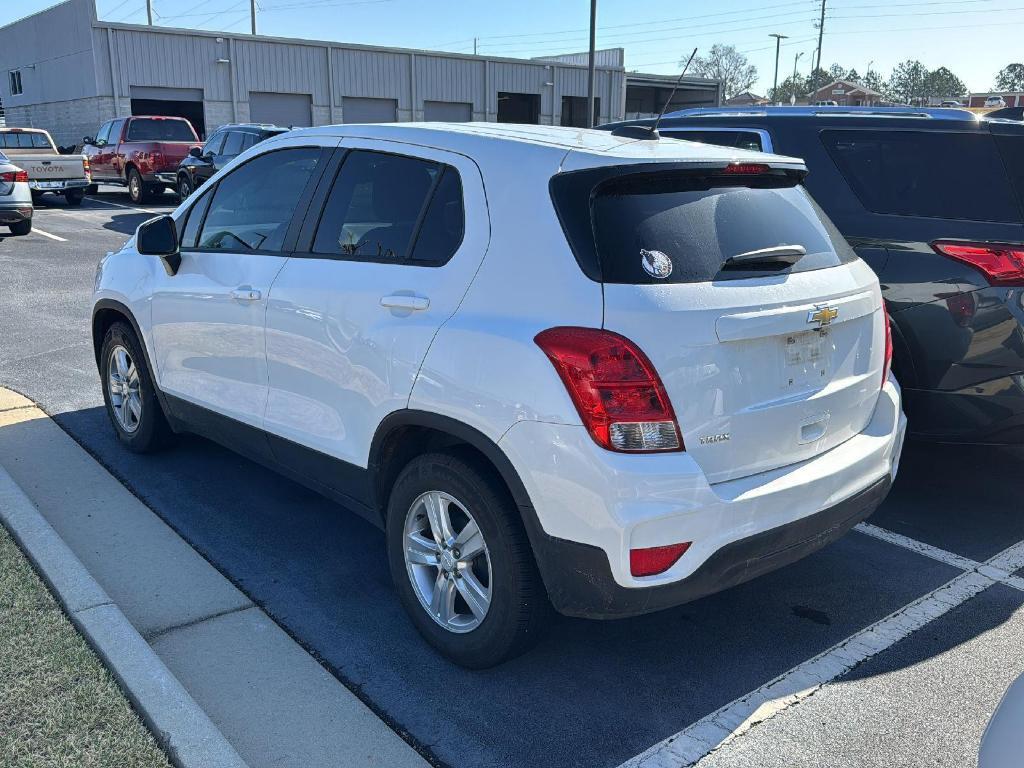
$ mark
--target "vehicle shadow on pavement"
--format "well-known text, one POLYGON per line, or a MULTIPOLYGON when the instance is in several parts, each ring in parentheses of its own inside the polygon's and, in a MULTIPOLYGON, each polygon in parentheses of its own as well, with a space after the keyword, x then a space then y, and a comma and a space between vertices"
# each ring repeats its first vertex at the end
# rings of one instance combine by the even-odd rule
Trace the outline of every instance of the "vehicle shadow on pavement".
MULTIPOLYGON (((387 567, 382 532, 355 514, 204 439, 183 435, 174 447, 158 455, 134 455, 118 444, 102 407, 57 414, 56 421, 348 686, 444 764, 482 766, 615 766, 959 575, 955 568, 856 532, 796 564, 720 594, 653 615, 607 623, 558 618, 535 650, 495 669, 474 673, 451 665, 419 638, 397 600, 387 567)), ((942 503, 963 515, 975 513, 975 499, 960 461, 937 467, 930 448, 909 447, 907 460, 910 480, 903 479, 878 515, 895 517, 928 532, 934 510, 920 505, 892 512, 889 503, 901 503, 925 477, 957 473, 963 486, 942 503)), ((964 637, 975 636, 1006 617, 1001 613, 963 631, 964 637)), ((1004 496, 1005 488, 985 499, 1017 508, 1016 495, 1004 496)))
POLYGON ((150 213, 141 212, 139 213, 127 213, 111 216, 109 220, 104 222, 101 226, 105 229, 117 232, 126 235, 134 235, 139 225, 155 216, 150 213))

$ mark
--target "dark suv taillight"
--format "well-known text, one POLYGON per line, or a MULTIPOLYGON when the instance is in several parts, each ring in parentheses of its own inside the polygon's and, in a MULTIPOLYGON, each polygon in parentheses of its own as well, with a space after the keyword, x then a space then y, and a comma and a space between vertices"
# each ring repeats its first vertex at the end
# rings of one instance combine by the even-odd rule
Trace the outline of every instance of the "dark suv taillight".
POLYGON ((557 327, 540 332, 534 340, 547 355, 557 370, 584 424, 597 444, 609 450, 624 452, 647 452, 678 451, 683 449, 682 439, 673 409, 659 376, 648 358, 634 343, 622 336, 606 330, 576 327, 557 327))
POLYGON ((989 283, 994 286, 1024 286, 1024 244, 1015 244, 942 240, 933 242, 932 246, 935 251, 974 268, 984 274, 989 283))

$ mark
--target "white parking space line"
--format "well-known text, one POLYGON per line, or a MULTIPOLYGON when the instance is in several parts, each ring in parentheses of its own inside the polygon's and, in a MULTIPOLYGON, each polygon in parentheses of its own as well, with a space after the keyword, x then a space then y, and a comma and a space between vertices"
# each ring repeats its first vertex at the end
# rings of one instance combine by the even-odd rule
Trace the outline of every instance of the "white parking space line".
POLYGON ((67 242, 67 239, 45 231, 33 225, 32 233, 44 236, 53 240, 60 242, 67 242))
POLYGON ((116 203, 108 200, 103 200, 93 197, 86 197, 87 200, 104 205, 108 205, 129 210, 155 215, 159 214, 160 212, 148 209, 116 203))
POLYGON ((860 523, 853 530, 910 550, 965 571, 978 568, 981 564, 976 561, 887 530, 868 523, 860 523))
POLYGON ((618 768, 684 768, 697 765, 706 756, 760 723, 812 696, 817 690, 997 583, 1024 590, 1024 579, 1009 574, 1024 566, 1024 542, 1017 543, 983 563, 971 560, 868 524, 856 527, 861 532, 949 564, 963 563, 965 572, 943 585, 770 681, 756 690, 729 703, 624 763, 618 768))

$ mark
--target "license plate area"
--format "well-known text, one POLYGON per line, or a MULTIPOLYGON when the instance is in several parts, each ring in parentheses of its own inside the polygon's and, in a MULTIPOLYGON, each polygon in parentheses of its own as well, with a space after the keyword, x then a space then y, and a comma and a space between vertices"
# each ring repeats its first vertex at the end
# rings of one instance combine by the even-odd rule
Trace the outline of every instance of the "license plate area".
POLYGON ((796 392, 811 389, 820 389, 830 378, 832 366, 832 346, 829 329, 824 329, 788 334, 780 338, 782 372, 780 384, 784 392, 796 392))
POLYGON ((51 189, 60 188, 63 186, 63 182, 59 181, 37 181, 30 184, 30 188, 43 189, 51 189))

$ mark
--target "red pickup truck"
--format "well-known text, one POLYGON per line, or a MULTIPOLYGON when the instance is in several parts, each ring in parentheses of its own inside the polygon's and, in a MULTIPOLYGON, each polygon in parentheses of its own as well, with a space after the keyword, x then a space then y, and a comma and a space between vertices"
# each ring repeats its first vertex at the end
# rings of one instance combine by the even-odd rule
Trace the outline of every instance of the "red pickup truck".
POLYGON ((161 193, 168 188, 175 189, 178 165, 193 147, 201 147, 201 143, 190 122, 183 117, 135 116, 111 120, 103 125, 95 137, 85 137, 83 152, 90 162, 93 184, 110 184, 127 186, 130 199, 138 205, 151 195, 161 193))

